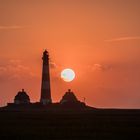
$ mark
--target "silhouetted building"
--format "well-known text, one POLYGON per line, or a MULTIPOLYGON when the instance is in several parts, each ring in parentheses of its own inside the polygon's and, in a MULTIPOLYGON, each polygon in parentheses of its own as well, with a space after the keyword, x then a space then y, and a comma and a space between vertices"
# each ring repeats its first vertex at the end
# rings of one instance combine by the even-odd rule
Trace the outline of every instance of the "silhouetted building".
POLYGON ((73 92, 69 89, 62 98, 60 102, 60 103, 63 107, 68 108, 74 109, 75 107, 75 109, 78 108, 85 108, 86 107, 85 103, 79 101, 73 92))
POLYGON ((85 109, 91 109, 91 107, 85 106, 87 105, 83 102, 79 101, 73 92, 69 89, 64 95, 59 103, 52 103, 51 95, 50 80, 49 63, 49 55, 47 51, 46 50, 43 52, 43 56, 42 58, 43 62, 42 73, 41 93, 40 102, 32 103, 30 103, 30 98, 24 90, 23 88, 21 92, 20 90, 15 97, 14 102, 15 103, 8 103, 6 108, 4 109, 19 110, 39 110, 54 110, 54 111, 58 110, 73 109, 71 110, 80 109, 78 110, 85 109))
POLYGON ((44 105, 52 103, 51 94, 50 83, 50 79, 49 64, 49 55, 47 51, 45 50, 43 53, 43 58, 42 56, 43 61, 42 76, 42 81, 41 90, 41 94, 40 103, 42 103, 44 105))
POLYGON ((30 99, 26 92, 25 92, 23 88, 21 92, 20 90, 17 95, 16 95, 14 100, 14 104, 18 104, 16 105, 21 104, 29 104, 30 103, 30 99))
POLYGON ((69 89, 62 98, 60 102, 62 104, 67 102, 71 103, 76 102, 78 102, 78 100, 72 91, 69 89))

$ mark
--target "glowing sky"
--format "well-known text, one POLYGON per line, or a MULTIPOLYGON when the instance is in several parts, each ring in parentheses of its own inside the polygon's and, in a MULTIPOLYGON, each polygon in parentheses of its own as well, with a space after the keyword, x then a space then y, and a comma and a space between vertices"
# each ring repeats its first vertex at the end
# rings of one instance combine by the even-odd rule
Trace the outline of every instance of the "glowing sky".
POLYGON ((0 0, 0 105, 4 105, 8 102, 12 102, 15 95, 20 89, 25 88, 33 102, 39 101, 40 97, 41 73, 42 59, 41 61, 42 51, 47 48, 50 53, 51 63, 51 77, 52 97, 54 102, 59 101, 68 88, 72 88, 78 98, 82 101, 85 96, 86 100, 86 103, 93 106, 110 108, 114 107, 125 108, 140 108, 140 15, 140 0, 0 0), (65 68, 72 68, 76 73, 76 79, 70 83, 65 83, 60 77, 60 73, 65 68))

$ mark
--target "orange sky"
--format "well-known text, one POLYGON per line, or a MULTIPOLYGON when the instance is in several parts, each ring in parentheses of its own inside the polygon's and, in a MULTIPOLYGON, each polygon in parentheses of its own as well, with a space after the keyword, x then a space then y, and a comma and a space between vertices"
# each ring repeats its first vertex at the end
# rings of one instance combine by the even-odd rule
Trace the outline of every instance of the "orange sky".
POLYGON ((51 77, 52 97, 54 102, 59 101, 68 88, 72 88, 72 89, 81 101, 86 97, 86 103, 95 107, 114 108, 140 108, 140 27, 139 29, 140 21, 140 0, 23 0, 0 0, 0 105, 4 105, 8 102, 12 102, 15 95, 20 89, 25 88, 33 102, 39 101, 40 97, 41 74, 42 56, 42 51, 46 48, 49 50, 51 59, 51 77), (65 68, 72 68, 76 73, 76 79, 71 83, 66 83, 60 79, 60 71, 65 68))

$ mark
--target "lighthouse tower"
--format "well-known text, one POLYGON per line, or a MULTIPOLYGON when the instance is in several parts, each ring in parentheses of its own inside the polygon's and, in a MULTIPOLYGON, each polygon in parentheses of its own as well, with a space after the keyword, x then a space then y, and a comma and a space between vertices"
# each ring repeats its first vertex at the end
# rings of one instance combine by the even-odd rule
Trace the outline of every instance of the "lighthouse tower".
POLYGON ((47 51, 45 50, 43 53, 43 58, 42 56, 43 61, 42 76, 41 92, 40 104, 41 103, 44 105, 52 103, 51 94, 50 84, 50 80, 49 65, 49 55, 47 51))

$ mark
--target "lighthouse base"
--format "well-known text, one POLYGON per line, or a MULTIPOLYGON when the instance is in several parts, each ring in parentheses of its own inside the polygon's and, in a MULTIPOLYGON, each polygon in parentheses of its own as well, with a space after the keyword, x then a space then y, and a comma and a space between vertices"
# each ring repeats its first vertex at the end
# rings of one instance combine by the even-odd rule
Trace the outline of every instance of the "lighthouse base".
POLYGON ((44 105, 51 104, 52 102, 52 100, 44 99, 40 99, 40 103, 44 105))

